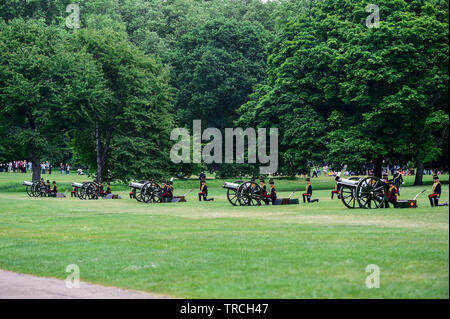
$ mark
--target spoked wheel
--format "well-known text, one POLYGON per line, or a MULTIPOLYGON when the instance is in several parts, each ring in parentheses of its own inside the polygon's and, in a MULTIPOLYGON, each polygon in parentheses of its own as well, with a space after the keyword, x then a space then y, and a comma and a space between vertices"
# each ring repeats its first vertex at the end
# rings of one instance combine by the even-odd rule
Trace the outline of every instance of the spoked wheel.
MULTIPOLYGON (((33 197, 39 197, 41 194, 41 186, 39 182, 34 182, 31 187, 30 190, 32 198, 33 197)), ((28 190, 27 191, 28 193, 28 190)))
POLYGON ((241 206, 248 206, 261 205, 261 201, 259 198, 259 194, 261 193, 261 189, 259 185, 255 184, 250 183, 252 182, 246 182, 242 184, 241 184, 237 191, 237 194, 238 200, 241 206))
POLYGON ((90 183, 87 189, 87 196, 89 200, 96 199, 98 199, 98 190, 97 186, 92 183, 90 183))
POLYGON ((153 183, 148 182, 143 186, 142 191, 142 201, 146 203, 152 203, 159 202, 161 192, 160 189, 159 185, 155 183, 151 184, 153 183))
POLYGON ((351 208, 355 208, 356 202, 356 198, 355 189, 347 186, 343 185, 340 192, 340 196, 343 203, 346 207, 351 208))
POLYGON ((34 182, 31 186, 29 185, 26 186, 26 191, 29 197, 34 197, 33 192, 32 194, 32 189, 34 185, 34 182))
POLYGON ((88 191, 89 183, 83 183, 79 190, 78 197, 82 200, 86 200, 88 197, 88 191))
MULTIPOLYGON (((231 189, 227 189, 227 198, 230 203, 234 206, 236 206, 239 204, 239 200, 237 194, 237 190, 231 189)), ((244 182, 242 181, 236 181, 233 183, 237 184, 241 184, 244 182)))
POLYGON ((382 207, 384 203, 387 199, 387 187, 385 183, 381 179, 376 177, 371 176, 365 178, 360 181, 356 189, 356 193, 358 202, 361 208, 370 209, 374 209, 382 207))

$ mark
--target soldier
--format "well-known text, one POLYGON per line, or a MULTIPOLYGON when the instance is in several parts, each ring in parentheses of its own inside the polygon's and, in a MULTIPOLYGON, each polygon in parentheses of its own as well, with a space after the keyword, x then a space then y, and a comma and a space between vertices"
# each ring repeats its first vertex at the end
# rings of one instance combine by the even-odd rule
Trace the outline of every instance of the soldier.
POLYGON ((98 185, 98 195, 102 197, 105 195, 104 191, 104 187, 101 181, 98 185))
POLYGON ((340 174, 338 174, 335 178, 336 183, 335 185, 335 189, 331 191, 331 200, 333 200, 334 194, 337 194, 338 199, 340 199, 340 197, 341 185, 337 185, 339 184, 337 183, 340 179, 340 174))
POLYGON ((47 196, 50 196, 51 194, 51 185, 49 180, 47 180, 46 185, 46 190, 47 196))
POLYGON ((173 191, 174 193, 173 182, 171 181, 168 182, 167 191, 167 197, 170 202, 173 198, 173 191))
POLYGON ((206 176, 204 172, 205 171, 201 171, 200 175, 199 176, 200 183, 200 187, 202 187, 202 181, 205 180, 206 180, 206 176))
POLYGON ((213 198, 207 198, 208 194, 208 191, 207 186, 205 180, 202 180, 202 183, 200 188, 200 192, 198 193, 199 199, 200 202, 202 197, 204 201, 212 201, 215 199, 213 198))
POLYGON ((267 188, 265 184, 265 181, 262 177, 260 180, 260 189, 261 187, 260 196, 261 200, 263 200, 267 206, 269 204, 269 200, 268 197, 269 197, 267 192, 267 188))
POLYGON ((71 192, 71 197, 77 197, 77 187, 73 187, 73 188, 71 192))
MULTIPOLYGON (((382 177, 382 181, 387 185, 385 186, 388 191, 389 189, 389 181, 388 176, 385 172, 382 177)), ((384 208, 388 208, 390 207, 388 202, 387 199, 384 203, 384 208)))
POLYGON ((272 204, 274 204, 277 198, 277 195, 276 190, 274 184, 274 180, 272 179, 269 180, 270 188, 270 194, 269 196, 272 202, 272 204))
POLYGON ((303 202, 306 203, 306 199, 308 203, 319 202, 319 199, 315 199, 311 200, 312 192, 312 187, 310 181, 310 177, 306 178, 307 185, 306 186, 305 192, 303 195, 303 202))
POLYGON ((394 208, 398 208, 397 195, 397 188, 396 188, 393 180, 389 180, 389 185, 387 197, 387 202, 385 202, 385 208, 390 208, 389 203, 392 203, 394 207, 394 208))
POLYGON ((53 186, 53 189, 52 187, 51 193, 52 197, 56 197, 57 192, 58 188, 55 181, 52 182, 53 186))
POLYGON ((162 181, 161 189, 162 193, 162 197, 160 198, 160 202, 163 202, 163 199, 167 197, 168 193, 167 192, 168 185, 166 185, 166 182, 164 178, 162 181))
POLYGON ((394 185, 395 185, 397 190, 397 194, 400 195, 399 190, 400 185, 404 183, 401 172, 400 172, 397 170, 395 170, 395 172, 393 176, 394 185))
POLYGON ((107 184, 106 193, 104 194, 108 195, 106 194, 111 194, 112 192, 111 186, 109 181, 107 184))
POLYGON ((438 203, 441 193, 441 184, 440 184, 438 175, 434 175, 433 177, 434 181, 432 188, 432 194, 428 195, 431 207, 443 206, 447 206, 449 204, 447 203, 440 204, 438 203))
POLYGON ((132 199, 136 197, 136 188, 132 188, 132 189, 129 194, 131 200, 132 199))

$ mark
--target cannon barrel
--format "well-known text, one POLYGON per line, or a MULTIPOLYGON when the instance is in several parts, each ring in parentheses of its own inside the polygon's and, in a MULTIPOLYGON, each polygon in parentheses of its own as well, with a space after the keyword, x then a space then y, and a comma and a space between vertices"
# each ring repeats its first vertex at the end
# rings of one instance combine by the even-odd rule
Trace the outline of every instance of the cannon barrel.
POLYGON ((23 185, 28 186, 32 186, 33 184, 33 183, 28 181, 24 181, 23 184, 23 185))
POLYGON ((144 185, 145 184, 133 182, 130 182, 129 187, 140 189, 142 189, 144 185))
POLYGON ((338 185, 344 185, 350 187, 357 187, 359 180, 355 180, 345 179, 340 178, 337 182, 338 185))
POLYGON ((83 184, 75 182, 74 181, 71 185, 72 187, 76 187, 80 188, 84 185, 83 184))
POLYGON ((222 187, 226 189, 237 190, 239 188, 240 184, 235 183, 225 182, 223 186, 222 187))

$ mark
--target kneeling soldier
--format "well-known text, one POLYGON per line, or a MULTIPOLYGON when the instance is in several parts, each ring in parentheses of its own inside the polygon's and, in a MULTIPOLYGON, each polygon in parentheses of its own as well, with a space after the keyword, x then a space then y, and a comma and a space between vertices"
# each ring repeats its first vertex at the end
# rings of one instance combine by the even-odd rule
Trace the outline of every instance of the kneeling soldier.
POLYGON ((395 185, 394 186, 394 181, 390 180, 389 183, 388 193, 387 196, 387 201, 385 204, 385 208, 389 208, 390 207, 389 204, 390 203, 394 205, 394 208, 398 208, 397 195, 397 189, 395 185))
POLYGON ((270 204, 269 203, 269 197, 267 192, 267 188, 265 184, 265 180, 261 178, 260 181, 260 186, 261 190, 260 195, 261 200, 265 202, 266 205, 270 204))
POLYGON ((336 176, 335 179, 336 182, 335 189, 331 191, 331 200, 333 200, 334 194, 337 194, 338 199, 340 199, 340 194, 341 186, 337 184, 338 180, 339 182, 340 176, 336 176))
POLYGON ((200 202, 203 197, 204 202, 205 201, 212 201, 215 199, 213 198, 207 198, 208 194, 208 191, 207 186, 205 181, 204 178, 201 182, 200 192, 198 193, 199 199, 200 202))
POLYGON ((77 187, 73 187, 73 188, 71 192, 71 197, 77 197, 77 187))
POLYGON ((319 199, 315 199, 311 200, 312 192, 312 187, 310 181, 310 177, 306 178, 307 185, 306 186, 305 192, 303 195, 303 202, 306 203, 306 199, 308 203, 319 202, 319 199))
POLYGON ((449 204, 447 203, 440 204, 438 203, 441 193, 441 184, 440 184, 438 175, 434 175, 433 177, 434 181, 432 188, 432 194, 428 195, 431 207, 435 206, 446 206, 449 204))

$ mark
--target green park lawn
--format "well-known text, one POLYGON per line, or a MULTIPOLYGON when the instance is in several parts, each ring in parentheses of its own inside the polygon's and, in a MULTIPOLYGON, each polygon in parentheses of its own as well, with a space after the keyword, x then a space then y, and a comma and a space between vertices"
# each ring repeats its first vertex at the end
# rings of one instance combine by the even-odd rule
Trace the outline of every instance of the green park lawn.
MULTIPOLYGON (((144 204, 128 198, 128 190, 122 194, 123 199, 85 201, 69 198, 29 198, 20 182, 31 179, 30 174, 0 173, 0 268, 17 272, 64 279, 68 274, 64 272, 68 264, 78 264, 81 280, 96 283, 185 298, 449 298, 449 207, 430 208, 427 197, 431 186, 431 176, 425 176, 426 186, 412 187, 413 178, 407 177, 399 199, 410 199, 423 188, 428 190, 419 197, 417 209, 382 209, 374 210, 348 209, 338 200, 330 201, 330 191, 334 184, 332 176, 313 179, 314 197, 320 198, 320 203, 279 206, 233 207, 227 202, 225 190, 220 187, 224 180, 208 180, 210 195, 216 200, 199 203, 197 197, 198 180, 174 180, 175 194, 181 195, 190 188, 195 188, 184 203, 144 204), (366 268, 370 264, 377 264, 380 270, 380 288, 370 289, 365 286, 366 268)), ((303 179, 277 181, 279 197, 288 196, 292 190, 299 190, 293 197, 300 197, 305 185, 303 179)), ((84 176, 61 175, 56 170, 49 178, 57 181, 63 191, 69 189, 70 182, 87 180, 84 176)), ((448 176, 443 176, 443 195, 440 201, 449 201, 448 176)), ((113 190, 116 194, 127 189, 125 185, 113 184, 113 190)))

